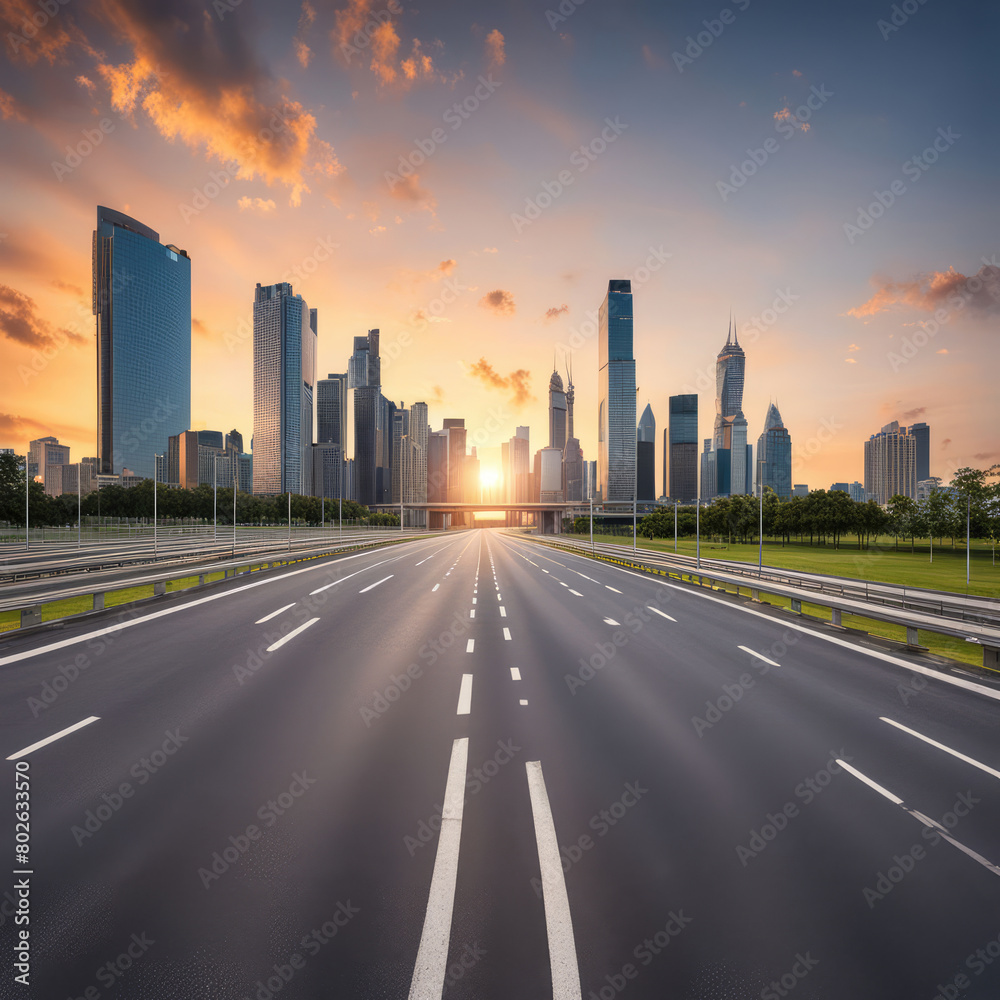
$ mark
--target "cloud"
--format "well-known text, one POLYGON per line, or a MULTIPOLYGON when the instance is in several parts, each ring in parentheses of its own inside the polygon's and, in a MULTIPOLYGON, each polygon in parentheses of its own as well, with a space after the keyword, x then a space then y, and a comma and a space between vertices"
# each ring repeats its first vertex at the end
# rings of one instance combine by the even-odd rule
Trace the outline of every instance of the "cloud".
POLYGON ((786 122, 799 129, 803 132, 809 131, 810 127, 809 123, 801 121, 791 112, 787 105, 779 111, 774 113, 773 118, 780 122, 786 122))
POLYGON ((369 229, 369 234, 376 235, 382 233, 386 231, 386 227, 383 225, 379 225, 369 229))
POLYGON ((530 391, 530 371, 523 369, 519 369, 506 376, 500 375, 486 359, 481 357, 477 362, 469 366, 467 373, 483 382, 487 387, 512 391, 511 404, 516 407, 520 407, 534 399, 530 391))
POLYGON ((82 44, 89 49, 82 34, 75 25, 70 15, 61 7, 57 7, 57 16, 50 16, 38 26, 37 17, 47 12, 34 0, 0 0, 0 22, 6 27, 3 31, 7 52, 15 61, 22 60, 29 65, 33 65, 40 59, 45 59, 50 65, 65 61, 66 49, 74 42, 82 44))
POLYGON ((952 438, 946 438, 942 440, 941 445, 942 450, 946 449, 952 442, 952 438))
POLYGON ((434 215, 437 203, 432 193, 421 187, 419 181, 419 174, 414 173, 393 184, 390 190, 391 197, 397 200, 413 203, 415 207, 428 210, 434 215))
POLYGON ((86 428, 63 425, 53 425, 24 416, 0 412, 0 439, 7 441, 21 440, 26 442, 45 436, 53 436, 81 440, 89 439, 93 433, 93 428, 86 428))
POLYGON ((850 352, 856 352, 860 351, 860 347, 856 344, 853 343, 849 345, 848 350, 850 352))
POLYGON ((547 322, 555 319, 559 316, 568 312, 569 308, 567 304, 564 304, 558 307, 551 307, 547 309, 544 317, 547 322))
POLYGON ((290 189, 290 203, 298 206, 306 186, 317 119, 283 92, 284 88, 259 62, 241 28, 245 18, 229 17, 217 22, 192 0, 170 0, 153 4, 134 4, 119 0, 105 0, 96 10, 131 52, 122 63, 102 59, 96 69, 109 91, 114 109, 131 118, 141 109, 163 137, 202 151, 208 160, 240 163, 236 176, 242 179, 263 178, 268 184, 281 183, 290 189))
POLYGON ((453 259, 448 259, 440 262, 434 272, 438 277, 450 275, 454 270, 456 266, 456 261, 453 259))
POLYGON ((82 74, 75 77, 75 82, 86 90, 90 95, 94 95, 96 92, 96 84, 91 79, 82 74))
POLYGON ((506 60, 505 47, 505 39, 503 34, 499 30, 494 28, 486 37, 486 53, 490 68, 504 66, 506 60))
POLYGON ((1000 452, 980 452, 974 454, 972 457, 977 460, 986 461, 993 459, 1000 456, 1000 452))
POLYGON ((920 275, 913 280, 905 282, 894 282, 878 279, 871 280, 878 290, 866 303, 847 311, 847 315, 857 318, 866 318, 897 307, 906 307, 931 312, 943 306, 950 308, 968 307, 982 314, 1000 314, 1000 267, 986 263, 975 275, 968 277, 952 268, 920 275))
POLYGON ((77 285, 72 284, 58 278, 50 279, 51 286, 61 291, 82 297, 84 294, 83 288, 77 285))
POLYGON ((439 385, 434 385, 432 388, 431 403, 441 404, 444 400, 444 389, 439 385))
POLYGON ((484 247, 482 252, 487 253, 498 253, 498 248, 494 247, 484 247))
POLYGON ((489 292, 479 300, 479 305, 483 307, 491 310, 498 315, 512 315, 515 311, 515 305, 512 293, 508 291, 498 289, 489 292))
POLYGON ((950 353, 948 349, 946 348, 942 348, 935 352, 937 354, 942 355, 946 355, 950 353))
POLYGON ((81 335, 65 329, 54 331, 50 323, 37 315, 35 303, 30 297, 6 285, 0 284, 0 333, 13 342, 36 348, 67 341, 79 343, 85 341, 81 335))
POLYGON ((248 196, 239 197, 237 204, 240 211, 250 210, 265 213, 269 213, 276 210, 276 203, 271 199, 264 200, 258 197, 252 198, 248 196))
POLYGON ((916 407, 901 414, 903 420, 908 421, 913 420, 926 414, 926 407, 916 407))
POLYGON ((802 76, 802 72, 796 69, 792 69, 792 75, 797 78, 803 77, 802 76))
POLYGON ((0 115, 4 121, 11 119, 20 122, 26 121, 24 115, 22 114, 14 97, 0 88, 0 115))
POLYGON ((311 49, 305 41, 305 37, 316 18, 316 10, 308 0, 303 0, 297 31, 293 41, 297 58, 303 69, 308 68, 311 57, 311 49))
POLYGON ((856 364, 857 360, 853 358, 847 358, 846 357, 845 362, 851 364, 856 364))
POLYGON ((192 317, 192 331, 199 336, 206 338, 210 338, 210 332, 206 324, 198 318, 192 317))

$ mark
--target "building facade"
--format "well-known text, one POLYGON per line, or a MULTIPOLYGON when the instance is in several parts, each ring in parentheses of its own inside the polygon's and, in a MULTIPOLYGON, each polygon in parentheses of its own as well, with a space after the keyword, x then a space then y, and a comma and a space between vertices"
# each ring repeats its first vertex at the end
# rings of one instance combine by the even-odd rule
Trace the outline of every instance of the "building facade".
POLYGON ((897 422, 897 420, 883 426, 880 432, 871 436, 864 444, 865 492, 881 505, 887 504, 893 495, 898 494, 916 499, 916 438, 897 422))
POLYGON ((649 502, 656 500, 655 481, 655 459, 656 425, 655 418, 650 404, 647 404, 641 416, 637 429, 637 500, 641 502, 649 502))
POLYGON ((931 478, 929 461, 930 457, 930 428, 927 423, 921 422, 909 426, 909 434, 915 438, 915 474, 917 482, 925 481, 931 478))
POLYGON ((608 291, 599 311, 599 388, 598 411, 598 492, 601 502, 631 502, 635 492, 636 460, 636 372, 633 351, 633 300, 630 280, 611 279, 608 285, 608 291))
POLYGON ((757 478, 758 490, 764 487, 770 488, 779 498, 786 500, 791 497, 792 483, 792 448, 789 432, 784 426, 780 413, 776 405, 771 403, 765 418, 764 429, 757 442, 757 478))
POLYGON ((316 387, 316 409, 317 443, 335 443, 343 447, 346 442, 346 436, 348 416, 348 373, 330 373, 326 378, 318 381, 316 387))
POLYGON ((663 477, 663 494, 671 499, 684 502, 696 500, 698 492, 698 394, 683 394, 669 397, 669 426, 664 432, 663 477))

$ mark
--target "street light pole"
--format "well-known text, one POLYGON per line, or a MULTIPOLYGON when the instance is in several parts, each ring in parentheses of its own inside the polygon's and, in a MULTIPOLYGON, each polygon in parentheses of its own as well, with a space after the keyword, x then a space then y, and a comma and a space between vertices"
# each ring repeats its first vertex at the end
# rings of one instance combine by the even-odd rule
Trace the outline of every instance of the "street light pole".
POLYGON ((970 544, 970 530, 971 508, 971 495, 967 495, 967 578, 966 583, 968 592, 970 581, 970 555, 971 551, 970 544))
POLYGON ((82 507, 82 486, 81 482, 82 468, 82 463, 77 463, 78 467, 78 548, 82 548, 82 521, 81 517, 82 507))
POLYGON ((154 498, 154 516, 153 520, 154 534, 154 561, 157 556, 157 482, 155 472, 155 454, 154 456, 154 470, 153 485, 154 498))
POLYGON ((594 537, 593 508, 593 498, 591 495, 590 500, 590 516, 589 520, 590 532, 590 538, 592 549, 592 554, 595 554, 594 537))
POLYGON ((290 553, 292 547, 291 542, 291 493, 289 488, 288 493, 288 550, 290 553))
POLYGON ((29 547, 29 485, 30 481, 29 472, 29 467, 30 449, 26 451, 25 460, 25 478, 26 482, 25 499, 25 527, 26 531, 25 540, 25 550, 28 551, 29 547))
POLYGON ((696 502, 696 559, 697 568, 700 569, 700 495, 696 502))
POLYGON ((675 554, 678 550, 678 502, 676 499, 675 502, 675 554))
POLYGON ((760 497, 759 532, 759 553, 758 576, 762 576, 762 556, 763 534, 763 489, 762 472, 764 463, 759 461, 758 481, 760 497))
POLYGON ((233 490, 234 494, 233 499, 233 557, 235 560, 235 554, 237 535, 237 505, 238 483, 238 457, 234 455, 232 460, 234 464, 233 467, 233 490))
POLYGON ((340 461, 340 477, 339 502, 339 513, 338 517, 339 523, 339 540, 342 544, 342 510, 344 486, 344 462, 343 455, 341 452, 340 461))
POLYGON ((213 456, 213 519, 214 523, 213 532, 213 541, 217 541, 217 454, 213 456))

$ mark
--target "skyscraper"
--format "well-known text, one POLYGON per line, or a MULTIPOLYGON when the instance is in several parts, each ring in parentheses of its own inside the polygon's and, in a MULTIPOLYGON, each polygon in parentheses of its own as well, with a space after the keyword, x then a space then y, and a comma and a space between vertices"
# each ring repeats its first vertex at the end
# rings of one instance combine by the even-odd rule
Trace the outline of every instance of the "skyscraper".
POLYGON ((716 463, 717 455, 713 448, 713 438, 706 438, 701 456, 701 490, 699 496, 706 499, 710 499, 716 496, 717 474, 716 463))
POLYGON ((312 473, 313 410, 317 340, 317 311, 309 308, 301 296, 294 294, 291 283, 281 282, 270 285, 256 284, 254 307, 254 388, 253 481, 254 493, 267 494, 291 493, 310 494, 312 473))
POLYGON ((771 403, 766 414, 763 431, 757 441, 757 478, 758 490, 767 486, 782 500, 791 498, 792 483, 791 441, 789 433, 784 426, 779 410, 775 404, 771 403))
POLYGON ((392 417, 391 474, 391 502, 395 504, 402 502, 404 491, 404 441, 409 435, 409 412, 402 403, 395 410, 392 417))
POLYGON ((138 476, 155 477, 154 454, 167 452, 167 438, 190 427, 191 363, 191 273, 188 253, 172 245, 160 245, 158 233, 127 215, 98 205, 92 244, 92 310, 96 318, 98 397, 98 454, 101 474, 116 474, 126 467, 138 476))
POLYGON ((567 438, 567 402, 562 379, 558 372, 554 370, 550 379, 549 388, 549 448, 557 448, 561 451, 565 446, 567 438))
POLYGON ((599 311, 598 489, 599 498, 603 503, 632 501, 635 489, 636 461, 636 400, 635 361, 633 355, 633 304, 630 280, 611 279, 608 285, 608 291, 599 311))
POLYGON ((637 430, 637 500, 642 501, 652 501, 656 499, 655 486, 655 453, 656 431, 655 419, 650 404, 647 404, 640 419, 637 430))
POLYGON ((63 467, 70 464, 70 447, 59 443, 57 438, 51 436, 30 441, 28 459, 30 477, 42 476, 45 492, 52 496, 62 495, 63 467))
POLYGON ((322 379, 317 382, 316 396, 317 400, 317 443, 333 443, 344 446, 347 426, 348 380, 347 372, 340 374, 329 374, 326 379, 322 379))
POLYGON ((371 329, 365 337, 354 337, 354 352, 349 361, 348 374, 348 386, 354 389, 355 485, 357 501, 366 505, 391 502, 392 430, 395 405, 383 396, 381 390, 381 360, 379 354, 379 329, 371 329))
MULTIPOLYGON (((715 482, 713 492, 705 496, 726 496, 748 492, 747 424, 742 412, 742 401, 745 372, 745 353, 739 344, 735 325, 731 320, 726 343, 716 359, 716 412, 713 436, 713 450, 715 454, 715 482)), ((703 480, 703 492, 706 485, 703 480)))
POLYGON ((927 423, 919 422, 909 427, 909 434, 915 438, 916 455, 915 459, 916 465, 916 478, 917 482, 928 480, 930 476, 929 458, 930 450, 930 428, 927 423))
POLYGON ((883 426, 879 433, 871 436, 864 444, 864 487, 867 495, 883 505, 888 503, 893 495, 899 494, 916 499, 916 438, 897 422, 897 420, 883 426))
POLYGON ((362 386, 381 386, 381 361, 379 351, 380 330, 376 328, 368 331, 367 336, 354 337, 354 352, 349 360, 348 373, 348 388, 353 389, 362 386))
POLYGON ((696 499, 698 495, 698 394, 684 394, 669 397, 669 427, 665 434, 664 465, 664 494, 673 500, 688 501, 696 499), (667 479, 668 457, 666 441, 669 434, 669 488, 667 479))
MULTIPOLYGON (((429 432, 427 403, 417 402, 412 405, 409 410, 408 433, 403 442, 403 503, 423 503, 427 502, 428 468, 428 446, 429 432)), ((426 526, 426 511, 415 511, 408 515, 411 526, 426 526)))

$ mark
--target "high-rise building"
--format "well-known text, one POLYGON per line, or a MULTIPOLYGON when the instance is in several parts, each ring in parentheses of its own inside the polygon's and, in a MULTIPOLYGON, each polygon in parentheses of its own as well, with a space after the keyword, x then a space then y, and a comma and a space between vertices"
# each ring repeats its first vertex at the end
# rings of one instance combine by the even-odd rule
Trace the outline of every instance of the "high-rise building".
POLYGON ((637 429, 637 500, 649 502, 656 499, 655 484, 655 459, 656 425, 651 405, 647 404, 640 419, 637 429))
POLYGON ((916 499, 916 438, 897 422, 897 420, 883 426, 880 432, 871 436, 864 444, 865 492, 882 505, 887 504, 893 495, 899 494, 916 499))
MULTIPOLYGON (((843 482, 831 484, 830 492, 837 491, 842 491, 848 493, 851 499, 856 502, 865 502, 866 498, 863 484, 857 481, 851 483, 843 482)), ((920 499, 920 483, 917 484, 918 499, 920 499)))
POLYGON ((563 450, 567 439, 567 402, 562 379, 558 372, 554 370, 550 379, 549 388, 549 447, 563 450))
POLYGON ((447 500, 454 503, 460 503, 468 499, 466 495, 466 452, 467 434, 464 418, 446 418, 443 423, 443 429, 449 433, 447 500))
POLYGON ((768 487, 781 499, 790 499, 792 484, 791 458, 792 454, 790 434, 784 426, 779 410, 773 402, 766 413, 763 431, 757 441, 757 478, 758 490, 763 487, 768 487))
POLYGON ((669 397, 669 427, 664 432, 664 496, 684 502, 696 500, 698 494, 698 394, 684 394, 669 397))
POLYGON ((331 373, 324 379, 319 380, 316 387, 317 431, 317 443, 335 443, 343 447, 346 443, 346 435, 348 411, 348 373, 335 374, 331 373))
POLYGON ((716 461, 717 455, 713 448, 713 438, 706 438, 701 456, 701 498, 710 499, 716 496, 717 474, 716 461))
POLYGON ((253 312, 254 334, 254 372, 253 491, 259 494, 278 494, 288 492, 311 495, 314 390, 317 343, 317 310, 309 308, 300 295, 294 294, 291 283, 281 282, 270 285, 256 284, 253 312))
POLYGON ((630 280, 611 279, 608 285, 608 291, 599 311, 598 484, 599 499, 604 503, 632 501, 635 489, 636 461, 636 392, 635 361, 633 355, 633 302, 630 280))
POLYGON ((540 450, 536 456, 537 467, 540 473, 539 502, 562 502, 564 498, 562 486, 562 449, 551 447, 547 447, 540 450))
POLYGON ((574 418, 575 390, 572 379, 572 363, 571 358, 567 362, 568 366, 566 396, 567 418, 567 441, 571 438, 575 437, 574 418))
POLYGON ((583 453, 579 441, 576 437, 571 437, 567 440, 563 453, 563 487, 564 499, 569 502, 581 501, 585 498, 584 465, 583 453))
POLYGON ((448 501, 448 476, 449 434, 447 430, 428 432, 427 465, 427 498, 428 502, 444 503, 448 501))
POLYGON ((342 449, 340 444, 333 442, 319 442, 311 446, 313 495, 325 499, 339 499, 341 494, 344 466, 342 449))
POLYGON ((914 437, 916 450, 915 457, 916 469, 915 473, 917 482, 928 480, 930 476, 929 458, 930 454, 930 428, 927 423, 922 422, 911 425, 908 433, 914 437))
POLYGON ((390 490, 392 504, 398 504, 402 502, 404 491, 404 441, 409 435, 409 412, 402 402, 393 412, 392 419, 391 434, 392 438, 391 447, 390 490))
POLYGON ((508 501, 512 503, 525 503, 530 501, 531 493, 531 463, 529 433, 529 428, 524 426, 518 426, 514 437, 509 440, 510 489, 508 495, 508 501))
POLYGON ((381 386, 381 361, 379 351, 380 332, 378 328, 369 330, 367 336, 354 337, 354 352, 349 360, 348 375, 348 388, 353 389, 362 386, 381 386))
POLYGON ((791 496, 794 498, 801 498, 808 497, 809 493, 809 488, 807 484, 794 484, 792 490, 791 496))
POLYGON ((726 496, 748 492, 747 424, 742 412, 742 401, 745 372, 745 354, 739 343, 735 325, 731 320, 726 343, 716 359, 716 413, 713 434, 713 450, 715 454, 715 483, 713 493, 705 496, 726 496))
POLYGON ((111 475, 127 467, 138 477, 154 478, 156 454, 166 453, 168 437, 190 427, 191 367, 191 263, 187 253, 173 245, 161 245, 158 233, 133 218, 99 205, 92 245, 92 310, 96 320, 98 406, 97 446, 101 473, 111 475))
POLYGON ((70 463, 70 447, 59 443, 57 438, 49 436, 29 442, 28 463, 30 478, 42 477, 45 492, 52 497, 62 494, 63 472, 62 467, 70 463))
MULTIPOLYGON (((409 408, 408 432, 402 443, 403 455, 403 503, 423 503, 427 502, 428 462, 428 445, 429 433, 427 404, 423 402, 416 402, 409 408)), ((427 520, 425 511, 412 511, 407 514, 409 526, 426 526, 427 520)))
POLYGON ((365 506, 384 502, 383 498, 388 462, 387 447, 387 433, 391 435, 391 425, 387 429, 386 422, 388 416, 387 401, 378 386, 362 385, 354 389, 355 477, 356 500, 365 506))

